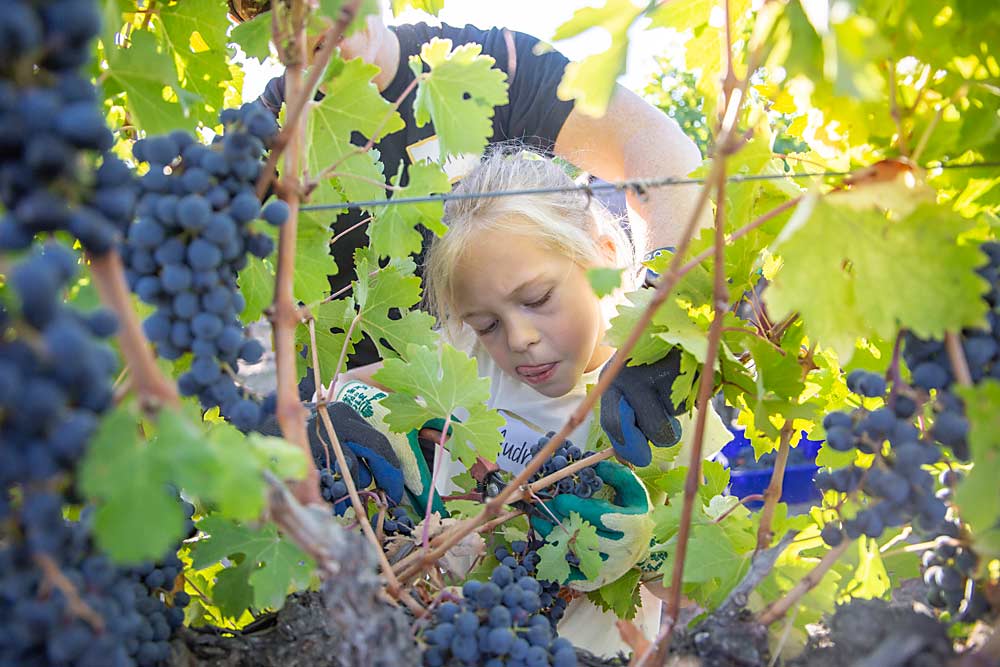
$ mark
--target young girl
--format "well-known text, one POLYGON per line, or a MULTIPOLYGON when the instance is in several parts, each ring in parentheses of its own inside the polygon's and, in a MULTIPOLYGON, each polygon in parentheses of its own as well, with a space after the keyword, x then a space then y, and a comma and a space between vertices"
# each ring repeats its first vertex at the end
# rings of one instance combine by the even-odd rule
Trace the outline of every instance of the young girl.
MULTIPOLYGON (((629 236, 601 204, 582 191, 449 200, 444 209, 448 232, 432 242, 425 265, 427 305, 438 321, 443 338, 477 359, 480 374, 492 382, 488 404, 506 418, 498 466, 513 474, 520 472, 531 457, 531 447, 549 431, 558 431, 579 404, 615 350, 604 342, 604 335, 622 293, 637 286, 642 269, 629 236), (597 267, 623 268, 623 288, 610 297, 597 298, 588 280, 586 270, 597 267)), ((457 193, 552 189, 573 186, 573 182, 557 164, 530 151, 507 148, 492 151, 458 186, 457 193)), ((581 597, 571 602, 559 627, 560 635, 595 653, 609 656, 628 648, 621 642, 614 616, 581 597)), ((658 629, 659 603, 644 587, 640 612, 633 622, 651 639, 658 629)), ((631 568, 649 545, 646 532, 629 553, 631 562, 605 562, 605 569, 623 572, 631 568)), ((351 380, 373 385, 374 365, 349 371, 340 378, 338 397, 351 380)), ((596 424, 592 414, 571 433, 570 440, 584 449, 596 424)), ((445 466, 446 478, 462 470, 456 462, 445 466)), ((451 486, 439 483, 438 490, 447 494, 451 486)), ((718 432, 726 431, 716 416, 718 432)), ((642 490, 646 505, 651 510, 647 494, 642 490)))

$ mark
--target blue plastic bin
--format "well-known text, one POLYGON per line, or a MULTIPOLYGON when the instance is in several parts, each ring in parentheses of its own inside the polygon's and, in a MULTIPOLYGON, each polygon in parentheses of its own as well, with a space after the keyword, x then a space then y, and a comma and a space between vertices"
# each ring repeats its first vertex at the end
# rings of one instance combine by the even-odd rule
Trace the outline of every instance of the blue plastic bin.
MULTIPOLYGON (((781 501, 790 504, 797 504, 818 501, 821 496, 814 483, 814 477, 819 468, 813 463, 787 466, 783 480, 781 501)), ((770 481, 773 468, 750 470, 731 470, 729 493, 740 498, 756 494, 763 494, 770 481)), ((742 428, 730 427, 734 439, 722 448, 719 460, 729 469, 729 462, 736 457, 742 448, 751 446, 742 428)), ((808 460, 814 461, 823 441, 810 440, 803 430, 802 439, 796 448, 802 448, 808 460)), ((753 510, 763 506, 763 501, 752 501, 745 504, 753 510)))

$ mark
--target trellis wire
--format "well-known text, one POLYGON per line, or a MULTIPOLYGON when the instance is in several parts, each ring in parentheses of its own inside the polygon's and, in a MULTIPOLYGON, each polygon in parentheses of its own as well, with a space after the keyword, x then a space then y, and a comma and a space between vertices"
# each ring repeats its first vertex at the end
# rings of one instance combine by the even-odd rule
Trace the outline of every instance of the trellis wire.
MULTIPOLYGON (((452 193, 419 197, 399 197, 380 200, 352 201, 333 204, 318 204, 299 207, 302 212, 347 209, 366 209, 397 205, 499 197, 562 193, 578 191, 590 196, 599 191, 610 190, 633 191, 641 195, 645 190, 653 188, 684 185, 699 185, 706 181, 702 178, 686 178, 665 177, 656 179, 637 179, 619 182, 532 189, 526 189, 486 192, 452 193)), ((739 175, 728 177, 726 183, 737 183, 757 181, 848 176, 856 173, 856 171, 827 171, 783 174, 739 175)), ((941 164, 925 166, 924 170, 964 169, 1000 167, 1000 162, 979 162, 964 164, 941 164)))

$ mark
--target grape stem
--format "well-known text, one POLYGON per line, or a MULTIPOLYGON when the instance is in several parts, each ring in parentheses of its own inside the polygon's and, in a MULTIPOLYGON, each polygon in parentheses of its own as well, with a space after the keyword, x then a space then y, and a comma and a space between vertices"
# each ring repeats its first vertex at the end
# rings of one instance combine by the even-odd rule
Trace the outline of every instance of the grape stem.
POLYGON ((794 604, 817 585, 842 555, 854 541, 845 538, 842 543, 836 547, 830 549, 823 557, 819 563, 784 596, 767 607, 757 616, 757 621, 763 625, 769 625, 783 617, 794 604))
MULTIPOLYGON (((308 462, 312 460, 306 425, 307 413, 298 396, 294 334, 300 320, 293 291, 300 192, 298 187, 301 170, 303 133, 297 129, 296 117, 292 116, 289 124, 279 137, 284 136, 288 151, 285 157, 285 173, 281 179, 286 188, 286 201, 289 207, 289 217, 279 232, 278 254, 273 305, 270 312, 275 348, 277 384, 277 399, 276 416, 284 437, 302 450, 308 462)), ((304 21, 294 21, 297 34, 291 42, 299 51, 295 66, 287 66, 285 75, 289 99, 297 99, 302 93, 302 65, 305 61, 304 21)), ((319 476, 316 466, 308 465, 305 479, 295 483, 294 490, 297 499, 304 504, 322 503, 319 493, 319 476)), ((274 168, 270 161, 277 153, 277 149, 272 152, 265 175, 272 173, 274 168)), ((295 15, 299 3, 294 3, 292 9, 295 15)), ((312 74, 316 75, 321 68, 317 68, 312 74)))
POLYGON ((119 320, 118 338, 122 353, 130 370, 131 385, 137 392, 146 411, 153 411, 164 405, 177 408, 181 403, 174 383, 166 378, 160 370, 134 310, 124 275, 124 268, 117 252, 113 250, 100 256, 88 255, 91 266, 91 275, 103 304, 114 312, 119 320))
POLYGON ((43 584, 57 589, 65 596, 69 610, 72 614, 88 623, 97 633, 104 632, 105 626, 103 618, 81 598, 75 586, 63 573, 54 559, 46 553, 37 553, 32 557, 42 572, 43 584))
POLYGON ((750 494, 740 499, 713 521, 714 525, 720 523, 739 507, 743 506, 747 503, 751 502, 764 500, 764 494, 750 494))
POLYGON ((969 368, 961 343, 959 335, 952 331, 945 332, 945 345, 947 352, 957 383, 962 386, 972 386, 972 381, 971 374, 969 368))
MULTIPOLYGON (((736 75, 733 60, 732 17, 730 2, 726 0, 723 6, 726 38, 727 68, 722 84, 724 101, 721 107, 724 111, 719 121, 717 151, 706 184, 713 183, 717 191, 714 242, 713 290, 714 314, 709 330, 706 355, 702 370, 697 401, 697 415, 694 437, 684 489, 684 496, 674 557, 670 594, 657 637, 639 660, 639 664, 661 664, 665 661, 681 602, 683 572, 694 504, 701 481, 702 455, 706 421, 714 386, 714 375, 725 316, 729 311, 729 302, 725 271, 725 220, 726 168, 727 158, 736 153, 746 143, 739 139, 738 124, 739 113, 745 99, 751 76, 762 56, 763 44, 755 48, 748 58, 746 74, 742 79, 736 75)), ((683 247, 679 248, 671 266, 671 270, 685 250, 696 223, 693 219, 686 230, 683 247)), ((704 187, 700 194, 699 211, 707 197, 711 187, 704 187)), ((641 322, 632 335, 642 331, 647 322, 641 322)))
POLYGON ((781 428, 778 452, 768 487, 764 494, 764 505, 761 512, 757 535, 757 542, 755 552, 760 552, 769 546, 774 536, 772 528, 772 523, 775 510, 783 491, 783 479, 787 464, 790 448, 790 440, 794 431, 791 419, 787 419, 781 428))
MULTIPOLYGON (((318 387, 322 387, 317 343, 316 336, 315 319, 309 311, 306 311, 313 362, 314 384, 318 387)), ((320 438, 323 445, 325 458, 325 465, 327 469, 331 469, 331 453, 326 438, 320 438)))
MULTIPOLYGON (((701 376, 697 401, 697 415, 694 437, 684 489, 684 496, 677 540, 674 551, 675 560, 671 578, 671 591, 661 629, 667 631, 647 650, 647 655, 653 655, 655 665, 664 658, 669 647, 674 620, 678 618, 683 581, 683 571, 695 502, 701 482, 702 456, 706 419, 711 408, 710 401, 714 387, 714 370, 719 351, 724 319, 729 310, 728 293, 725 281, 724 245, 725 241, 725 156, 720 156, 716 161, 720 165, 715 174, 717 191, 713 297, 715 310, 709 333, 707 350, 701 376)), ((726 136, 731 136, 733 125, 726 136)), ((729 19, 727 2, 727 24, 729 19)))
POLYGON ((895 400, 900 383, 900 361, 902 344, 905 330, 901 329, 897 334, 894 344, 891 362, 886 374, 886 380, 891 383, 889 394, 886 403, 892 409, 895 405, 895 400))
POLYGON ((797 531, 788 531, 775 546, 754 553, 749 570, 718 608, 718 613, 724 613, 745 607, 750 595, 772 570, 777 560, 787 547, 794 543, 798 533, 797 531))
POLYGON ((910 156, 910 152, 908 144, 907 133, 904 127, 902 115, 898 103, 896 63, 888 59, 886 64, 889 86, 889 94, 890 114, 897 128, 897 146, 901 156, 908 158, 910 156))
MULTIPOLYGON (((381 547, 382 542, 385 501, 380 502, 380 509, 378 517, 377 533, 367 520, 367 512, 354 483, 353 477, 349 473, 342 476, 361 529, 372 543, 388 582, 388 591, 390 595, 401 600, 412 610, 422 612, 422 608, 407 592, 402 590, 381 547)), ((348 471, 349 467, 327 409, 327 401, 321 398, 317 405, 317 412, 329 437, 329 441, 319 432, 326 456, 327 467, 330 468, 330 443, 340 471, 348 471)), ((320 382, 320 364, 316 342, 315 319, 309 316, 309 328, 315 378, 318 386, 322 386, 320 382)))
MULTIPOLYGON (((360 321, 362 313, 359 311, 352 320, 347 330, 340 354, 338 358, 337 366, 334 372, 333 379, 322 402, 327 403, 333 402, 335 390, 337 386, 337 379, 344 365, 347 354, 347 349, 352 339, 355 328, 360 321)), ((318 391, 321 391, 323 386, 319 379, 319 371, 316 369, 318 391)), ((312 343, 314 351, 317 349, 315 339, 312 343)), ((318 358, 313 362, 318 365, 318 358)))

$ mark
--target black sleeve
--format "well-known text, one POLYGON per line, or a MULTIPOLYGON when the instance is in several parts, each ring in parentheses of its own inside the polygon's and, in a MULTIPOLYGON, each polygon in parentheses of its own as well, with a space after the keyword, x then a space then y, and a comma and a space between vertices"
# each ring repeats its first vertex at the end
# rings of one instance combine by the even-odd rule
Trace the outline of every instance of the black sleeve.
POLYGON ((271 79, 266 85, 264 91, 258 99, 277 119, 284 101, 285 93, 285 81, 283 73, 282 75, 271 79))
MULTIPOLYGON (((561 53, 549 48, 544 53, 536 54, 535 49, 541 41, 527 34, 511 31, 515 45, 516 59, 512 61, 514 74, 509 90, 509 105, 502 111, 506 114, 504 132, 508 138, 521 140, 534 147, 550 152, 566 119, 573 108, 573 102, 558 100, 556 93, 569 60, 561 53)), ((498 59, 498 64, 506 71, 509 63, 498 59)))

